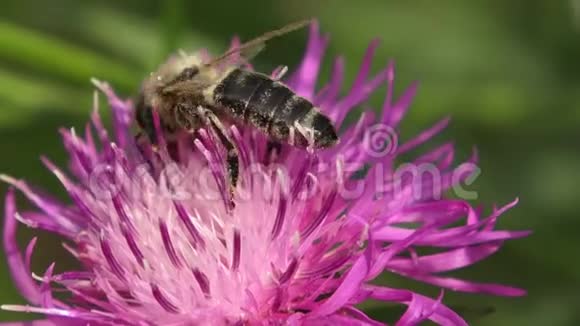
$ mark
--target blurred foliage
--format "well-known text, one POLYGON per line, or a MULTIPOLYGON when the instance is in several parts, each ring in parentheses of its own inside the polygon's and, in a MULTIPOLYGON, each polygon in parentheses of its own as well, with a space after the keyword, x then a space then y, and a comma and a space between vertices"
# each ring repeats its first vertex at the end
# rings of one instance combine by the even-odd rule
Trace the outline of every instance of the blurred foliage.
MULTIPOLYGON (((453 116, 452 126, 437 140, 453 139, 459 148, 459 156, 464 159, 476 143, 480 152, 482 173, 473 186, 482 204, 505 203, 519 195, 522 202, 499 223, 504 228, 532 228, 536 233, 527 239, 511 242, 496 256, 455 275, 483 281, 508 283, 527 288, 530 295, 520 299, 492 297, 446 292, 445 303, 460 306, 459 311, 476 325, 574 325, 580 323, 580 259, 575 258, 580 245, 580 204, 575 188, 580 182, 580 154, 578 142, 580 131, 580 7, 578 0, 562 1, 531 0, 491 1, 416 0, 412 1, 305 1, 267 2, 255 0, 225 2, 147 1, 3 0, 0 14, 0 171, 26 179, 62 195, 62 190, 37 159, 45 153, 59 163, 66 163, 56 129, 63 126, 81 128, 88 115, 92 101, 91 77, 107 80, 123 95, 132 96, 139 85, 139 81, 173 50, 206 47, 213 51, 223 50, 235 32, 245 39, 299 18, 318 17, 324 31, 331 34, 330 54, 347 57, 347 80, 351 82, 368 41, 377 36, 384 41, 377 54, 376 70, 393 57, 397 63, 397 92, 401 91, 413 79, 421 80, 421 86, 412 110, 403 125, 403 136, 411 135, 444 116, 453 116)), ((257 67, 269 70, 281 63, 296 64, 304 47, 305 33, 293 33, 284 39, 284 46, 277 40, 257 60, 257 67)), ((53 249, 49 257, 35 256, 36 271, 43 270, 56 256, 57 266, 68 259, 55 238, 42 234, 40 244, 53 249)), ((23 303, 11 283, 4 258, 0 257, 0 303, 23 303)), ((387 275, 381 282, 395 286, 411 286, 432 295, 437 295, 437 289, 387 275)), ((372 315, 392 320, 400 311, 370 303, 366 307, 372 315)), ((16 320, 24 316, 2 312, 0 320, 16 320)), ((21 238, 30 238, 32 232, 24 230, 21 238)), ((381 95, 370 103, 378 107, 381 95)), ((322 72, 328 74, 328 63, 322 72)))

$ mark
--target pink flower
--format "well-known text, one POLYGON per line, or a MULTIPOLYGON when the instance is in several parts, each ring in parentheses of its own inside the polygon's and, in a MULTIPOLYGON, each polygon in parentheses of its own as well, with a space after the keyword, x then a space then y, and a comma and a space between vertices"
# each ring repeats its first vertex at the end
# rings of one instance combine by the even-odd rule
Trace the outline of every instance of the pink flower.
POLYGON ((454 150, 450 143, 432 149, 404 165, 395 165, 395 159, 419 146, 445 127, 447 118, 408 141, 399 143, 396 130, 415 94, 416 84, 409 87, 397 100, 393 100, 394 69, 392 64, 372 78, 368 74, 377 42, 371 42, 356 79, 345 97, 341 97, 344 61, 337 57, 329 83, 316 92, 315 85, 328 38, 319 34, 317 24, 312 25, 304 61, 286 82, 297 93, 311 100, 339 127, 348 113, 366 100, 379 86, 387 84, 387 95, 380 115, 367 109, 357 122, 340 133, 341 142, 331 149, 312 154, 287 146, 268 156, 266 137, 254 130, 234 125, 229 130, 240 150, 242 178, 234 197, 236 208, 227 210, 228 196, 223 150, 212 132, 201 130, 194 142, 186 136, 169 145, 163 139, 157 152, 148 143, 135 143, 129 129, 133 122, 133 105, 118 98, 104 82, 96 85, 107 97, 112 111, 114 135, 108 135, 96 107, 82 137, 73 130, 62 130, 63 142, 70 155, 70 178, 47 159, 42 160, 61 182, 73 201, 65 204, 11 177, 1 177, 12 186, 6 197, 4 244, 14 282, 31 306, 3 305, 4 310, 42 313, 46 317, 37 325, 326 325, 379 325, 355 306, 369 298, 409 306, 397 324, 406 325, 429 319, 442 325, 463 325, 465 321, 442 303, 442 296, 432 299, 411 291, 370 284, 381 272, 393 273, 455 291, 510 296, 523 296, 524 290, 501 285, 476 283, 449 277, 442 274, 474 264, 497 252, 505 240, 526 236, 529 232, 495 230, 496 220, 517 201, 495 209, 487 216, 464 200, 442 198, 442 192, 452 189, 475 171, 476 155, 456 168, 452 165, 454 150), (32 277, 30 266, 36 239, 22 252, 14 241, 17 222, 64 236, 70 253, 82 263, 83 269, 56 274, 52 263, 40 277, 32 277), (13 187, 21 191, 38 209, 29 213, 16 210, 13 187), (64 290, 71 295, 66 301, 53 298, 52 293, 64 290), (419 254, 421 248, 435 248, 428 254, 419 254))

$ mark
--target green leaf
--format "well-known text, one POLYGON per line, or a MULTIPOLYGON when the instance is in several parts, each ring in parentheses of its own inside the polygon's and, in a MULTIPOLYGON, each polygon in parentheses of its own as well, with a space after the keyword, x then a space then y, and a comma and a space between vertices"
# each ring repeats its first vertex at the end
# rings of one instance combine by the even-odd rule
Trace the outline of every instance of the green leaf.
POLYGON ((87 86, 87 93, 62 84, 39 79, 34 79, 11 72, 0 68, 0 126, 12 125, 23 122, 33 114, 53 114, 54 110, 61 111, 70 111, 80 114, 87 115, 89 111, 92 98, 87 86))
POLYGON ((0 58, 16 64, 78 84, 88 83, 90 78, 94 77, 110 81, 113 85, 126 89, 133 89, 138 81, 136 73, 122 65, 77 46, 69 44, 54 37, 5 22, 0 22, 0 58))

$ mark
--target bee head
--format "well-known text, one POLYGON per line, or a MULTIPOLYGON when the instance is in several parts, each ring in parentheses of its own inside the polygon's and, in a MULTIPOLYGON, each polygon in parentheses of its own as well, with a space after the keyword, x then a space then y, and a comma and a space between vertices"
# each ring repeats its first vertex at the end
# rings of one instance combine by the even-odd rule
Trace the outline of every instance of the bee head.
POLYGON ((171 57, 146 79, 143 85, 143 92, 146 94, 157 92, 166 87, 172 83, 194 77, 199 72, 199 68, 202 64, 201 59, 195 55, 188 55, 184 53, 180 53, 172 56, 171 57))

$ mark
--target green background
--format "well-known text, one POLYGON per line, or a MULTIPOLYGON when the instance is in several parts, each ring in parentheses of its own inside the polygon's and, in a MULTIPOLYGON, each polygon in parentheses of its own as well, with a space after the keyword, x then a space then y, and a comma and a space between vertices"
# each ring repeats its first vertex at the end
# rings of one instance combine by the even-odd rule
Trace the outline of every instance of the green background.
MULTIPOLYGON (((330 55, 344 54, 347 60, 347 81, 352 81, 367 43, 376 36, 383 40, 374 66, 376 71, 392 58, 397 61, 397 93, 413 80, 420 80, 419 93, 403 126, 403 139, 447 115, 453 116, 451 127, 437 141, 453 139, 459 148, 459 158, 465 158, 474 144, 480 151, 482 173, 473 186, 482 204, 505 203, 519 195, 521 203, 501 220, 500 227, 512 229, 534 229, 534 234, 528 238, 507 243, 499 254, 477 265, 454 274, 467 278, 511 284, 529 289, 529 295, 523 298, 503 298, 446 292, 445 302, 456 306, 471 323, 479 325, 580 325, 580 220, 577 213, 580 203, 576 188, 580 181, 580 143, 580 0, 442 1, 256 1, 154 1, 87 1, 65 0, 41 1, 1 0, 0 12, 0 171, 45 187, 65 198, 54 177, 41 166, 38 155, 45 154, 61 164, 66 162, 57 129, 62 126, 81 128, 87 119, 92 99, 91 76, 107 80, 124 96, 133 95, 142 77, 176 48, 224 50, 234 32, 245 39, 303 17, 319 17, 323 31, 331 34, 330 55)), ((306 37, 305 32, 296 32, 273 44, 256 61, 257 68, 269 70, 280 64, 295 65, 301 57, 306 37)), ((34 258, 36 271, 41 273, 54 259, 62 270, 69 260, 56 238, 41 233, 40 245, 34 258)), ((0 303, 24 303, 10 282, 3 255, 0 259, 0 303)), ((438 289, 387 276, 382 281, 395 286, 412 286, 434 296, 438 289)), ((378 308, 372 304, 368 308, 372 314, 392 320, 393 310, 378 308)), ((26 315, 0 312, 0 320, 18 320, 26 315)), ((34 232, 24 230, 20 233, 24 243, 34 232)), ((383 96, 381 92, 371 103, 378 106, 383 96)), ((329 59, 322 74, 328 73, 329 59)), ((6 185, 0 185, 0 192, 5 193, 6 185)))

